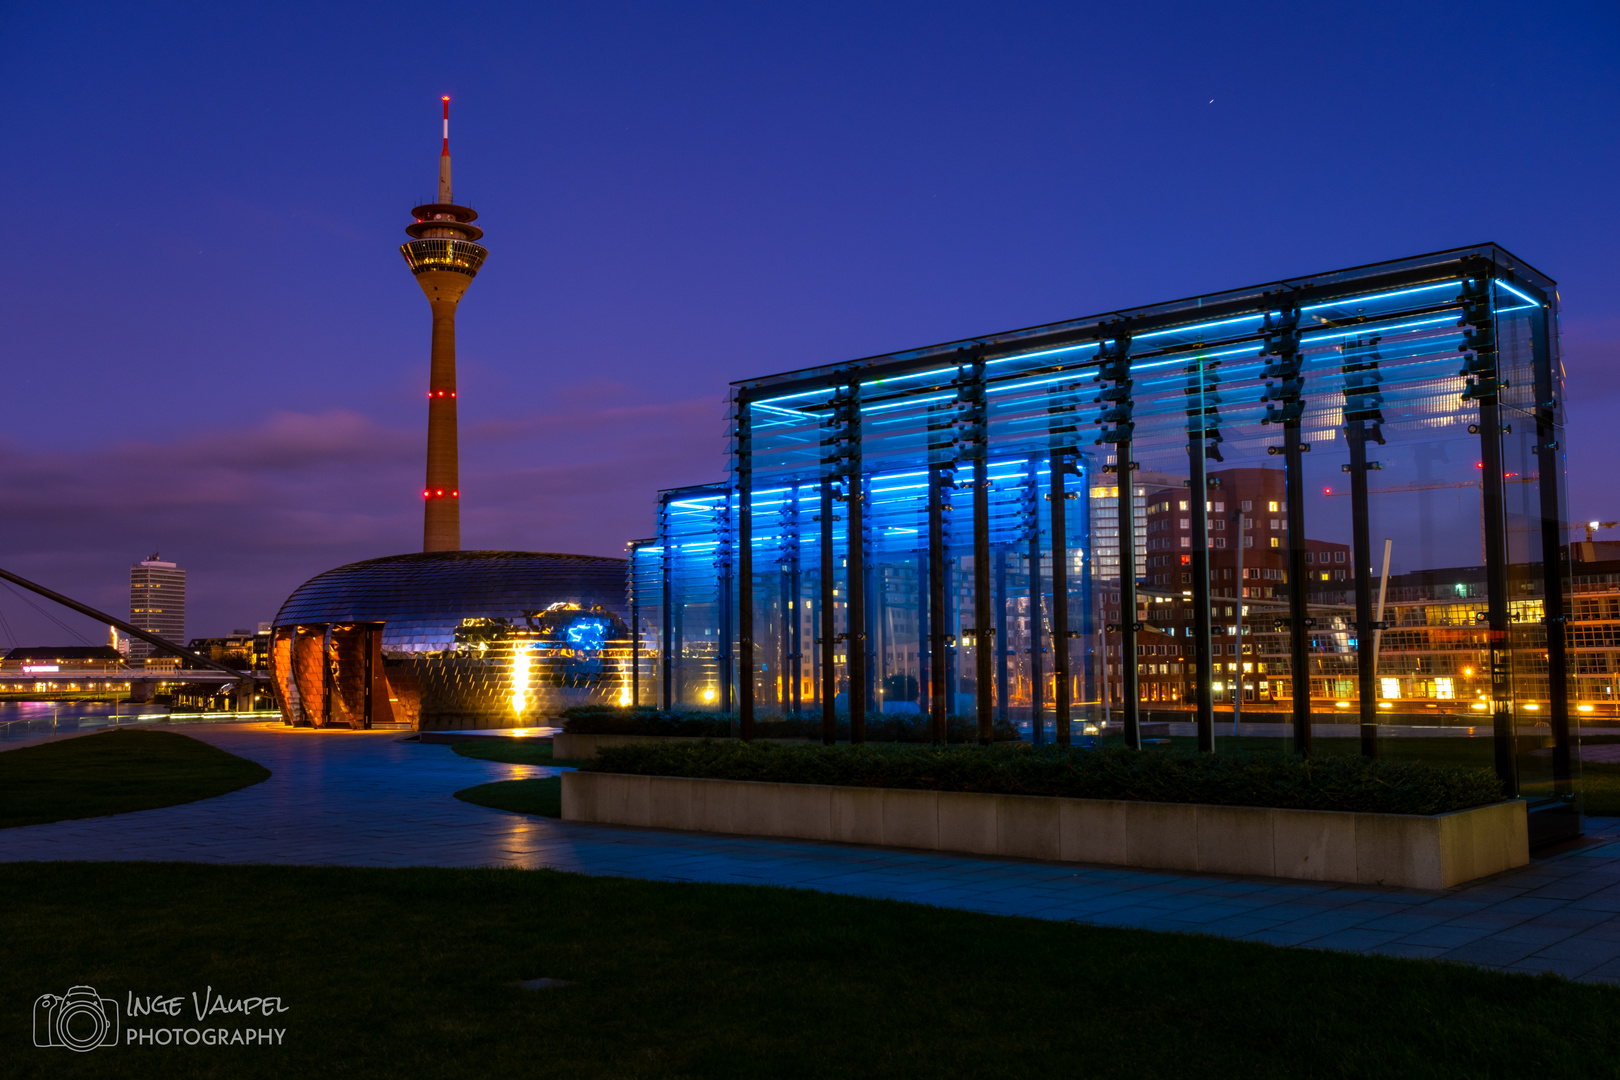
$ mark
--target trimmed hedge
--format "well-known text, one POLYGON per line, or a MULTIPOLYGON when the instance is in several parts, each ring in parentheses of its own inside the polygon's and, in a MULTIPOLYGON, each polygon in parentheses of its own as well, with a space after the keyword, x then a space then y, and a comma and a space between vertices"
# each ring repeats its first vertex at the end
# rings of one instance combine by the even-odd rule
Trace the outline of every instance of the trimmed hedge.
POLYGON ((584 771, 751 781, 1380 813, 1437 814, 1502 801, 1500 781, 1488 770, 1337 756, 1309 759, 1283 754, 1252 753, 1212 755, 1183 751, 1135 751, 1120 747, 1097 749, 1019 746, 941 748, 934 746, 795 746, 703 740, 692 744, 648 744, 600 749, 596 759, 580 767, 584 771))
MULTIPOLYGON (((606 734, 730 738, 732 717, 712 712, 629 709, 606 706, 579 706, 563 711, 563 731, 567 734, 606 734)), ((926 716, 868 716, 865 735, 870 742, 931 743, 931 731, 926 716)), ((823 737, 820 716, 798 718, 767 714, 756 719, 755 735, 762 739, 803 738, 818 741, 823 737)), ((947 741, 951 743, 972 743, 977 741, 977 720, 971 716, 951 716, 947 718, 947 741)), ((1007 721, 996 721, 994 735, 996 741, 1018 741, 1018 731, 1007 721)), ((844 714, 836 722, 834 739, 849 740, 848 716, 844 714)))

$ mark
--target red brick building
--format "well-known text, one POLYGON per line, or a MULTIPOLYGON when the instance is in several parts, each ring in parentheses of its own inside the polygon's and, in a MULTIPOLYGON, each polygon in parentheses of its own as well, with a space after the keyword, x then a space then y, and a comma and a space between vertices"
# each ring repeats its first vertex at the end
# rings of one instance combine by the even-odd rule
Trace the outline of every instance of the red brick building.
MULTIPOLYGON (((1205 506, 1209 521, 1210 568, 1217 702, 1231 703, 1240 671, 1246 700, 1262 707, 1287 697, 1288 661, 1286 635, 1275 627, 1288 611, 1288 523, 1284 472, 1280 467, 1212 470, 1205 506)), ((1188 662, 1194 616, 1192 602, 1193 495, 1185 486, 1146 493, 1146 569, 1139 592, 1139 618, 1145 627, 1137 642, 1142 701, 1175 708, 1191 699, 1194 689, 1188 662)), ((1312 608, 1323 611, 1313 632, 1313 652, 1330 654, 1348 650, 1353 632, 1353 563, 1348 542, 1308 539, 1305 543, 1312 608)), ((1114 678, 1109 692, 1117 702, 1121 684, 1114 678)))

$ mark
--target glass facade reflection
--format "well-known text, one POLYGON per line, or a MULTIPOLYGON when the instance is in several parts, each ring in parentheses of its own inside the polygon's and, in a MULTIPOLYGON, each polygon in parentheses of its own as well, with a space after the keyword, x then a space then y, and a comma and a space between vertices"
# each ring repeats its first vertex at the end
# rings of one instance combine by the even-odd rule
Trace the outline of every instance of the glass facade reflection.
POLYGON ((469 241, 454 239, 416 239, 404 245, 400 249, 413 273, 420 274, 431 271, 452 271, 474 276, 478 272, 487 256, 487 249, 469 241))
POLYGON ((570 705, 627 702, 634 651, 625 619, 625 560, 543 553, 454 551, 402 555, 350 564, 312 578, 286 600, 273 625, 273 671, 286 722, 321 726, 369 727, 376 723, 405 723, 425 729, 526 726, 554 716, 570 705))
POLYGON ((1372 754, 1385 727, 1477 727, 1507 788, 1532 800, 1532 827, 1545 837, 1577 829, 1572 674, 1564 623, 1572 577, 1564 508, 1563 395, 1555 283, 1499 247, 1487 244, 734 383, 733 475, 726 485, 664 493, 657 537, 636 545, 632 590, 645 634, 635 696, 642 703, 734 709, 745 731, 756 712, 847 711, 856 732, 872 712, 975 713, 984 732, 998 716, 1028 723, 1034 740, 1069 741, 1072 721, 1115 725, 1139 745, 1144 721, 1192 721, 1207 749, 1221 723, 1287 724, 1278 748, 1310 753, 1315 726, 1340 723, 1372 754))

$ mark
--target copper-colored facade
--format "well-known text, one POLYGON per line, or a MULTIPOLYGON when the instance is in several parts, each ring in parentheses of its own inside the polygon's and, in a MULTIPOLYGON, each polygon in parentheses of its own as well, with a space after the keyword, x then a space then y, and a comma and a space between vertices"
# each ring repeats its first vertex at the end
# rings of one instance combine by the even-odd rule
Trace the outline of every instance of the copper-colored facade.
POLYGON ((341 566, 309 580, 289 597, 273 623, 272 672, 285 724, 361 729, 393 724, 428 730, 517 727, 543 723, 573 705, 624 703, 630 698, 634 649, 623 615, 626 562, 620 559, 547 553, 464 551, 399 555, 341 566))

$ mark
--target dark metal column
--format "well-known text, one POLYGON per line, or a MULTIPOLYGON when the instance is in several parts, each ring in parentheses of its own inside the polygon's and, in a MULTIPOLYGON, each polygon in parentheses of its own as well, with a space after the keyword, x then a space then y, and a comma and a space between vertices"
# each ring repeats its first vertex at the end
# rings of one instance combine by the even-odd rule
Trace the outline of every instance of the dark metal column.
MULTIPOLYGON (((1267 312, 1263 329, 1264 345, 1260 353, 1267 361, 1261 375, 1268 380, 1262 401, 1278 403, 1268 405, 1262 423, 1281 423, 1284 430, 1288 547, 1290 666, 1294 752, 1308 757, 1312 749, 1311 710, 1309 584, 1305 561, 1306 548, 1302 462, 1301 420, 1304 410, 1299 302, 1296 297, 1280 297, 1278 312, 1267 312)), ((1244 686, 1241 658, 1237 666, 1237 696, 1241 699, 1244 686)))
POLYGON ((1369 434, 1380 444, 1384 442, 1380 427, 1382 396, 1375 391, 1380 382, 1378 336, 1365 341, 1346 342, 1342 348, 1348 362, 1341 368, 1345 378, 1345 424, 1350 453, 1354 577, 1356 605, 1359 719, 1362 756, 1372 758, 1378 757, 1378 729, 1375 657, 1371 644, 1381 627, 1375 626, 1372 593, 1373 550, 1371 541, 1368 472, 1381 466, 1368 462, 1366 445, 1369 434))
POLYGON ((1095 659, 1099 639, 1097 621, 1098 610, 1096 596, 1099 582, 1096 576, 1094 519, 1091 492, 1091 470, 1095 469, 1095 462, 1075 448, 1071 448, 1074 458, 1073 474, 1079 481, 1081 490, 1073 495, 1074 510, 1079 520, 1069 527, 1070 533, 1083 538, 1080 548, 1083 565, 1078 582, 1076 605, 1070 609, 1069 620, 1079 624, 1072 632, 1087 644, 1089 656, 1081 662, 1078 679, 1073 678, 1074 672, 1071 665, 1071 685, 1077 682, 1082 702, 1101 702, 1102 689, 1097 683, 1098 669, 1095 659))
POLYGON ((976 681, 976 707, 979 741, 983 746, 992 743, 994 735, 992 687, 993 669, 993 651, 996 645, 991 602, 991 562, 989 546, 989 484, 985 449, 982 445, 975 448, 977 455, 973 462, 973 546, 975 643, 976 681))
POLYGON ((1378 727, 1375 671, 1372 644, 1375 632, 1371 582, 1373 557, 1371 546, 1368 497, 1366 430, 1363 420, 1354 420, 1346 425, 1350 454, 1353 547, 1357 636, 1358 690, 1361 754, 1370 758, 1378 757, 1378 727))
POLYGON ((1193 513, 1193 528, 1190 572, 1194 618, 1192 640, 1188 651, 1193 658, 1195 718, 1199 751, 1215 753, 1213 702, 1213 661, 1212 620, 1210 607, 1208 501, 1210 492, 1205 459, 1205 444, 1200 438, 1189 448, 1190 470, 1189 500, 1193 513))
POLYGON ((988 435, 984 360, 978 351, 964 348, 959 351, 957 398, 964 429, 965 453, 973 462, 972 540, 973 544, 975 687, 978 741, 988 746, 994 738, 993 698, 991 681, 994 676, 993 651, 996 647, 992 610, 989 524, 988 435))
POLYGON ((1008 554, 1006 545, 996 545, 994 556, 994 590, 992 599, 995 651, 995 712, 998 720, 1008 721, 1009 664, 1011 655, 1008 639, 1006 611, 1007 560, 1008 554))
POLYGON ((1073 468, 1070 458, 1071 449, 1059 448, 1052 451, 1049 457, 1050 513, 1052 540, 1052 635, 1055 688, 1054 705, 1054 732, 1056 744, 1066 746, 1071 743, 1070 716, 1071 709, 1070 640, 1068 597, 1067 497, 1065 477, 1073 468))
POLYGON ((927 520, 929 516, 925 510, 921 533, 922 545, 916 551, 917 562, 915 583, 918 608, 917 634, 918 692, 917 704, 919 712, 932 725, 932 634, 930 610, 931 602, 930 589, 931 557, 927 540, 927 520))
POLYGON ((783 594, 785 630, 784 641, 784 676, 790 681, 785 703, 795 717, 802 712, 803 600, 800 531, 800 507, 801 485, 795 483, 789 486, 785 527, 790 543, 784 565, 784 583, 783 594))
POLYGON ((1133 451, 1131 439, 1127 437, 1119 442, 1116 468, 1118 485, 1117 512, 1119 542, 1120 620, 1122 687, 1122 705, 1126 743, 1133 749, 1141 749, 1140 714, 1140 665, 1137 653, 1137 636, 1142 627, 1138 615, 1135 567, 1134 504, 1134 463, 1129 459, 1133 451))
POLYGON ((1491 301, 1490 267, 1481 261, 1466 269, 1459 300, 1462 304, 1463 344, 1458 348, 1465 353, 1465 366, 1459 374, 1469 377, 1462 399, 1479 401, 1480 417, 1477 427, 1481 445, 1483 522, 1487 587, 1487 629, 1492 689, 1493 729, 1496 769, 1506 799, 1519 796, 1512 709, 1511 652, 1508 640, 1509 624, 1504 484, 1495 318, 1491 301))
POLYGON ((754 599, 752 501, 753 484, 751 452, 750 407, 740 393, 736 405, 736 461, 738 494, 736 563, 738 622, 738 663, 737 676, 740 738, 750 742, 754 735, 755 709, 754 656, 754 599))
POLYGON ((636 542, 629 545, 628 580, 629 584, 631 645, 631 708, 639 707, 639 696, 640 682, 639 678, 640 648, 640 590, 637 575, 637 559, 642 543, 636 542))
POLYGON ((674 604, 672 575, 675 564, 668 521, 668 496, 661 500, 659 520, 659 542, 661 549, 662 572, 661 579, 661 677, 662 693, 661 708, 668 710, 673 708, 673 690, 674 604))
MULTIPOLYGON (((1134 521, 1134 468, 1132 445, 1134 426, 1129 334, 1121 327, 1112 340, 1098 342, 1099 367, 1097 381, 1103 388, 1094 402, 1106 405, 1097 422, 1104 428, 1097 442, 1115 447, 1115 465, 1104 467, 1105 472, 1112 468, 1118 482, 1116 504, 1120 595, 1119 616, 1124 732, 1127 745, 1136 750, 1141 748, 1139 666, 1137 656, 1137 634, 1141 627, 1137 611, 1134 521)), ((1106 682, 1106 627, 1104 661, 1106 682)))
POLYGON ((820 646, 821 704, 823 743, 831 746, 836 740, 835 601, 835 560, 833 530, 834 514, 833 478, 828 474, 821 479, 820 502, 820 581, 819 622, 820 634, 817 640, 820 646))
POLYGON ((737 719, 734 715, 732 652, 736 637, 734 577, 736 568, 736 548, 731 501, 735 496, 735 489, 726 491, 717 523, 717 532, 721 540, 718 564, 716 568, 719 615, 718 650, 716 668, 719 687, 719 712, 732 716, 731 725, 733 737, 739 734, 737 719))
POLYGON ((1031 728, 1033 745, 1042 745, 1045 741, 1044 703, 1044 665, 1042 661, 1042 603, 1041 573, 1042 551, 1039 508, 1041 501, 1037 470, 1037 459, 1032 457, 1028 464, 1028 549, 1026 557, 1028 565, 1029 629, 1028 640, 1031 686, 1031 728))
POLYGON ((864 744, 868 678, 868 643, 866 609, 866 566, 864 524, 864 505, 865 501, 861 446, 860 390, 858 376, 851 381, 845 401, 845 486, 847 503, 846 612, 846 669, 849 687, 850 740, 852 744, 864 744))
POLYGON ((1199 751, 1215 753, 1213 699, 1212 622, 1210 604, 1210 574, 1208 512, 1210 488, 1207 473, 1207 459, 1212 456, 1220 461, 1218 421, 1219 396, 1213 391, 1216 380, 1211 369, 1219 362, 1200 357, 1188 368, 1187 403, 1190 466, 1189 497, 1193 528, 1190 572, 1194 622, 1190 649, 1195 684, 1194 699, 1199 751))
POLYGON ((1518 784, 1512 712, 1511 657, 1508 639, 1508 611, 1500 414, 1497 398, 1493 394, 1490 400, 1480 402, 1481 454, 1484 474, 1482 493, 1487 579, 1487 611, 1492 689, 1496 771, 1503 784, 1505 797, 1518 797, 1518 784))
POLYGON ((1555 794, 1567 798, 1573 793, 1573 769, 1569 709, 1568 614, 1565 580, 1568 570, 1561 477, 1561 458, 1554 370, 1551 352, 1550 305, 1543 300, 1540 311, 1530 317, 1535 378, 1536 449, 1544 587, 1544 609, 1549 675, 1549 721, 1553 740, 1552 755, 1555 794))
POLYGON ((928 513, 928 605, 930 612, 930 716, 932 741, 942 745, 946 742, 946 722, 950 707, 948 682, 946 637, 949 624, 946 607, 946 547, 944 533, 943 506, 944 470, 939 464, 930 464, 929 471, 928 513))
MULTIPOLYGON (((1293 745, 1295 753, 1308 757, 1312 751, 1310 658, 1309 575, 1305 562, 1304 503, 1301 430, 1299 420, 1284 423, 1286 466, 1286 504, 1288 516, 1289 616, 1292 693, 1293 745)), ((1240 693, 1244 682, 1241 659, 1237 667, 1240 693)))

